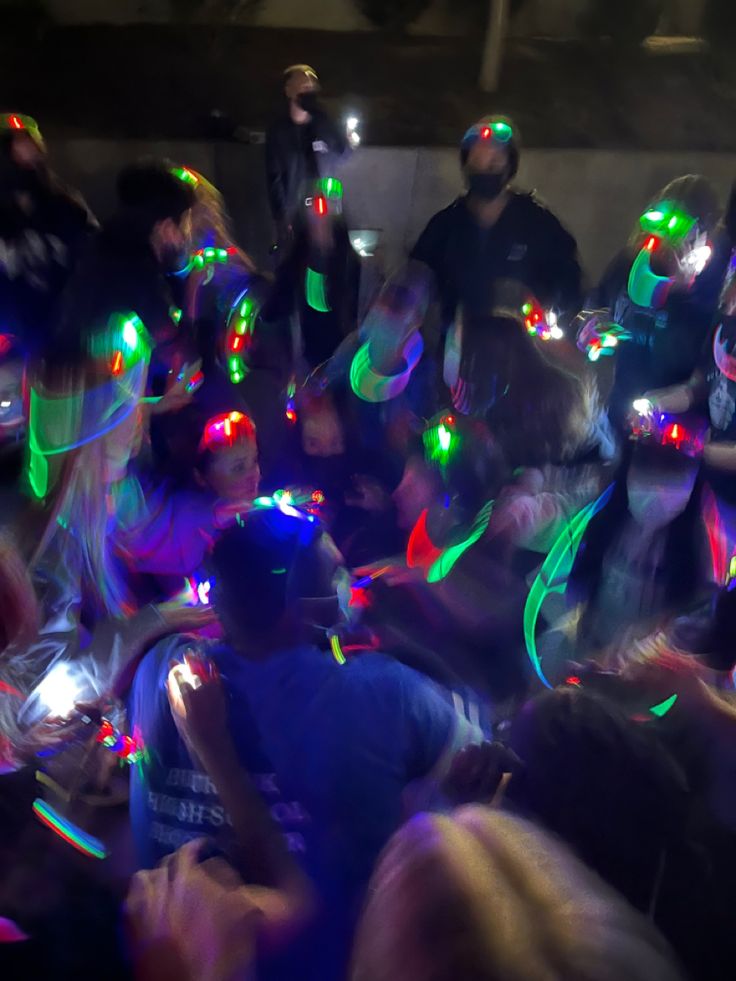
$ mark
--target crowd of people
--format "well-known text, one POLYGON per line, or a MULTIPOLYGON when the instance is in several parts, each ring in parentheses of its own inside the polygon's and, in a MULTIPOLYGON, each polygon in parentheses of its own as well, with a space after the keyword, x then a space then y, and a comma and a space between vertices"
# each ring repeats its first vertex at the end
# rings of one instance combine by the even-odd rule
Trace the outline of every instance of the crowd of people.
POLYGON ((513 120, 493 114, 470 126, 458 147, 466 192, 430 220, 403 264, 366 297, 362 256, 351 244, 340 167, 359 142, 354 123, 344 131, 322 108, 318 75, 308 64, 284 72, 285 110, 267 136, 265 182, 276 230, 271 267, 261 270, 237 243, 221 192, 184 160, 144 159, 125 167, 117 177, 115 211, 101 222, 52 169, 39 125, 18 111, 0 115, 0 747, 0 962, 8 979, 53 976, 232 981, 239 978, 375 981, 638 981, 730 979, 736 882, 736 253, 736 210, 704 176, 677 176, 632 216, 632 234, 597 284, 585 283, 575 238, 533 194, 513 187, 522 146, 513 120))

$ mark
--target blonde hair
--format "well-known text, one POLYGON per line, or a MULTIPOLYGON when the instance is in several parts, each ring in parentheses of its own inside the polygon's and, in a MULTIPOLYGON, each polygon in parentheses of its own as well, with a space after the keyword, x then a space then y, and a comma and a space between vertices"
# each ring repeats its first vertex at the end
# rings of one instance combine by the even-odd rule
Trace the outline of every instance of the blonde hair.
POLYGON ((682 978, 664 941, 654 928, 558 842, 523 819, 478 806, 459 809, 453 816, 419 815, 398 831, 385 850, 374 873, 355 942, 351 981, 545 981, 558 978, 568 981, 675 981, 682 978))
POLYGON ((229 218, 223 196, 218 189, 199 173, 190 168, 186 168, 198 179, 195 191, 196 201, 192 214, 192 239, 199 246, 206 241, 207 245, 220 248, 236 248, 236 256, 242 266, 251 274, 255 274, 257 269, 253 261, 234 241, 229 218))

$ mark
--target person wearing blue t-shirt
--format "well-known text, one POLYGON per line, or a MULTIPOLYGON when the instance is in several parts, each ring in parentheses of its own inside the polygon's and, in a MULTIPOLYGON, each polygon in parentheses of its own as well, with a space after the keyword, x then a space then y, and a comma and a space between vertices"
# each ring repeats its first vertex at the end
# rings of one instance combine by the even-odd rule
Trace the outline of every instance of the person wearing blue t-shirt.
MULTIPOLYGON (((253 774, 292 850, 312 879, 321 903, 304 958, 320 979, 342 976, 363 891, 379 852, 412 806, 426 806, 457 750, 483 736, 456 712, 448 695, 419 673, 379 653, 369 653, 340 664, 307 640, 307 625, 334 624, 339 614, 335 585, 341 571, 339 553, 314 519, 293 509, 268 508, 251 512, 219 539, 213 551, 214 578, 212 597, 226 634, 226 644, 206 649, 222 676, 230 699, 231 730, 242 764, 253 774)), ((180 659, 192 638, 178 637, 159 644, 145 658, 136 676, 130 705, 132 726, 145 743, 149 761, 143 781, 133 780, 130 814, 142 862, 151 862, 195 835, 212 834, 222 842, 229 823, 207 774, 200 770, 178 735, 167 701, 166 683, 171 657, 180 659)))

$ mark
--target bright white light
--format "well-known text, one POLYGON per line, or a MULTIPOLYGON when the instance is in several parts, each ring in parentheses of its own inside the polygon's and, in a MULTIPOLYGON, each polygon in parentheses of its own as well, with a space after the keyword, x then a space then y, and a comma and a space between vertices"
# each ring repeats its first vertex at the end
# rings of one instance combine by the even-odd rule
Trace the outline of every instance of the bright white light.
POLYGON ((10 408, 11 404, 12 404, 10 400, 4 400, 0 401, 0 408, 5 409, 10 408))
POLYGON ((558 340, 562 339, 564 336, 564 332, 560 327, 556 325, 550 327, 550 334, 553 339, 558 340))
POLYGON ((546 311, 545 318, 546 322, 550 328, 556 327, 558 323, 558 319, 556 313, 552 310, 546 311))
POLYGON ((138 339, 138 334, 135 325, 132 321, 129 320, 125 322, 123 329, 123 339, 128 348, 133 349, 136 347, 138 339))
POLYGON ((685 260, 696 276, 701 274, 711 257, 712 253, 712 248, 708 245, 704 245, 696 248, 691 251, 685 260))
POLYGON ((210 601, 209 596, 211 585, 207 579, 206 581, 199 583, 197 587, 197 593, 199 601, 202 605, 209 605, 210 601))
POLYGON ((604 337, 603 342, 603 346, 609 348, 616 347, 618 344, 618 339, 614 334, 609 334, 604 337))
POLYGON ((641 415, 649 415, 653 413, 653 405, 649 399, 644 398, 640 398, 633 401, 632 403, 634 411, 641 415))
POLYGON ((347 131, 351 133, 355 131, 358 127, 360 122, 357 116, 352 115, 347 117, 346 121, 346 125, 347 131))
POLYGON ((357 237, 354 241, 354 245, 356 248, 361 249, 363 244, 362 239, 363 238, 357 237))
POLYGON ((52 668, 36 688, 36 694, 47 710, 47 714, 54 717, 65 718, 69 716, 74 709, 75 703, 79 695, 79 689, 74 679, 70 666, 64 662, 60 662, 52 668))
POLYGON ((438 440, 441 450, 445 452, 449 450, 451 442, 451 433, 444 425, 440 425, 438 429, 438 440))

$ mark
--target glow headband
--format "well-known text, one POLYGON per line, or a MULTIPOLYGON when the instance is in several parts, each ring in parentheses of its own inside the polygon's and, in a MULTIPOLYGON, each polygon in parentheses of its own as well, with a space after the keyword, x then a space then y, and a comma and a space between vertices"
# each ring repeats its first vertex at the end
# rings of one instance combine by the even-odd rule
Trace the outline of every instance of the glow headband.
POLYGON ((231 411, 212 418, 206 423, 198 451, 200 453, 233 446, 237 442, 241 440, 254 440, 256 436, 255 426, 248 416, 238 411, 231 411))
POLYGON ((102 860, 109 854, 105 846, 100 840, 85 832, 60 814, 56 809, 38 797, 34 802, 32 809, 37 818, 66 842, 83 854, 102 860))
POLYGON ((175 167, 170 169, 171 175, 196 189, 201 181, 197 175, 187 167, 175 167))
POLYGON ((610 500, 614 485, 612 483, 600 496, 597 500, 581 509, 570 521, 552 546, 529 592, 525 606, 523 618, 523 626, 526 649, 533 668, 539 679, 546 688, 554 687, 545 676, 537 649, 535 636, 536 626, 543 603, 549 593, 555 592, 563 595, 567 587, 570 574, 585 531, 590 521, 610 500))
POLYGON ((465 133, 461 142, 463 146, 468 146, 479 140, 492 140, 503 145, 509 144, 514 135, 513 127, 504 118, 492 118, 487 122, 482 122, 472 125, 465 133))
POLYGON ((388 401, 400 395, 406 388, 412 373, 423 353, 423 341, 420 332, 415 332, 406 339, 401 354, 406 366, 402 372, 394 375, 381 375, 372 368, 370 360, 370 341, 363 344, 356 353, 351 364, 350 373, 350 382, 354 394, 365 401, 380 402, 388 401))
POLYGON ((650 236, 632 264, 628 281, 628 294, 632 301, 639 306, 646 308, 660 307, 664 304, 668 290, 673 282, 673 278, 660 276, 652 272, 651 267, 650 257, 657 244, 657 240, 654 236, 650 236))
POLYGON ((43 138, 36 120, 27 115, 16 113, 8 113, 0 116, 0 131, 15 133, 20 132, 26 132, 42 150, 45 146, 43 138))
POLYGON ((696 224, 696 219, 672 201, 662 201, 650 207, 640 218, 640 226, 644 232, 665 239, 672 245, 678 245, 686 239, 696 224))

